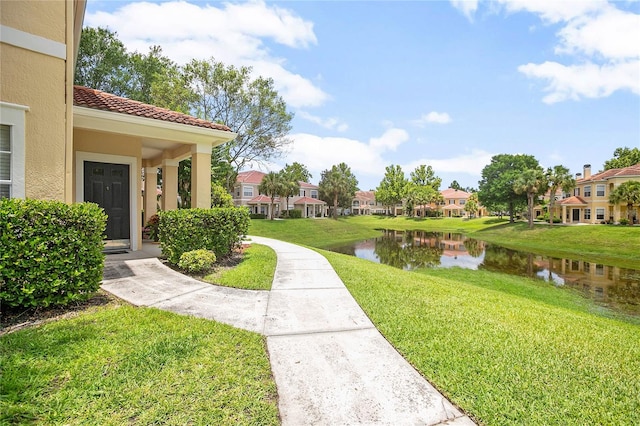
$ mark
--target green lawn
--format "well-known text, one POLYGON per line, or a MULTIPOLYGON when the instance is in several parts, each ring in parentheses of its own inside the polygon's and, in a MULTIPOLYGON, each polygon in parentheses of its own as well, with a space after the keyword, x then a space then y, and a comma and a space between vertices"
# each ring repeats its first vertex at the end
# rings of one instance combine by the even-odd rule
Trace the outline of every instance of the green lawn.
POLYGON ((604 317, 579 297, 534 280, 484 271, 456 270, 448 279, 446 271, 434 275, 409 272, 345 255, 322 251, 358 302, 382 333, 412 364, 442 392, 475 419, 489 425, 529 424, 533 425, 564 424, 640 424, 640 328, 637 324, 604 317))
POLYGON ((263 336, 207 320, 178 315, 154 309, 123 306, 106 308, 8 334, 0 337, 0 390, 0 424, 75 424, 111 425, 134 424, 215 424, 278 425, 277 397, 263 336))
MULTIPOLYGON (((528 424, 640 424, 640 318, 624 316, 598 307, 574 293, 568 292, 537 280, 485 271, 458 269, 440 269, 409 272, 345 255, 319 250, 329 260, 360 305, 388 340, 426 377, 443 393, 480 423, 492 425, 528 424)), ((496 237, 505 233, 513 244, 534 247, 537 243, 520 224, 509 225, 491 218, 466 221, 459 219, 420 220, 400 218, 354 217, 332 220, 252 221, 250 233, 284 240, 317 248, 324 248, 358 235, 379 234, 375 229, 417 229, 468 233, 477 238, 485 232, 496 237)), ((541 225, 534 230, 547 245, 551 243, 547 236, 561 236, 563 241, 557 244, 574 254, 584 252, 583 245, 592 238, 604 245, 613 245, 636 235, 637 229, 605 226, 555 227, 541 225)), ((608 253, 607 258, 623 262, 638 252, 632 243, 608 253)))
POLYGON ((243 289, 262 290, 270 290, 274 276, 277 257, 274 251, 269 247, 260 244, 252 243, 250 247, 245 250, 242 261, 235 268, 216 271, 204 277, 203 280, 213 284, 243 289))

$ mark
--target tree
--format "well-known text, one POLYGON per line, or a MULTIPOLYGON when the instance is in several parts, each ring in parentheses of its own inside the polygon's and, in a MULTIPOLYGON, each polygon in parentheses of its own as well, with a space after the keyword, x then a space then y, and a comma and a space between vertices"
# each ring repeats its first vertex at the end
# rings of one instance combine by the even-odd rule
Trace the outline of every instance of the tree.
POLYGON ((162 48, 156 45, 151 47, 146 55, 136 52, 128 56, 128 73, 126 95, 130 98, 149 104, 153 104, 157 106, 162 106, 153 98, 153 86, 156 81, 166 81, 174 74, 177 69, 176 64, 167 57, 162 55, 162 48))
POLYGON ((250 67, 242 67, 226 66, 212 58, 207 61, 194 59, 183 67, 182 71, 188 86, 192 88, 196 99, 191 108, 193 114, 208 121, 224 123, 239 135, 229 143, 229 161, 238 170, 251 161, 262 162, 276 158, 291 141, 286 137, 291 128, 290 123, 294 115, 287 111, 285 102, 275 89, 273 80, 261 77, 252 79, 250 67))
POLYGON ((275 198, 283 193, 283 189, 282 176, 278 173, 274 172, 270 172, 264 176, 262 181, 259 186, 259 192, 268 196, 271 200, 270 207, 270 219, 273 220, 274 218, 274 212, 275 198))
POLYGON ((337 210, 339 206, 346 207, 350 206, 352 198, 357 190, 358 181, 346 164, 343 162, 334 166, 329 170, 324 170, 321 174, 321 178, 319 184, 319 191, 320 199, 333 205, 333 209, 332 214, 334 219, 337 219, 337 210))
POLYGON ((472 217, 478 212, 479 208, 478 197, 476 193, 472 193, 466 201, 464 208, 464 210, 468 213, 469 213, 470 218, 472 217))
POLYGON ((282 194, 286 199, 286 204, 285 209, 287 212, 287 216, 289 213, 289 198, 297 195, 300 191, 300 183, 299 175, 289 166, 285 164, 285 168, 280 171, 280 176, 282 183, 282 194))
POLYGON ((286 163, 283 169, 287 174, 292 176, 295 180, 308 183, 312 178, 311 174, 306 166, 298 162, 294 162, 290 165, 286 163))
POLYGON ((410 189, 408 192, 410 193, 413 204, 422 206, 422 217, 425 217, 426 211, 426 205, 431 203, 434 199, 439 190, 442 180, 436 176, 431 166, 419 165, 414 171, 410 173, 410 189))
POLYGON ((431 166, 419 165, 414 171, 410 173, 410 178, 411 182, 417 185, 422 186, 429 186, 433 188, 436 192, 439 191, 442 179, 436 176, 434 171, 431 166))
POLYGON ((547 181, 550 194, 549 207, 549 224, 553 226, 553 209, 555 202, 555 194, 560 187, 565 193, 570 191, 575 187, 576 183, 575 179, 571 174, 568 168, 561 165, 557 165, 552 168, 549 168, 546 173, 547 181))
POLYGON ((616 205, 623 203, 625 203, 627 207, 627 219, 629 225, 633 225, 633 204, 640 204, 640 181, 626 181, 618 186, 610 193, 609 200, 610 203, 616 205))
POLYGON ((463 190, 462 186, 456 181, 458 180, 453 180, 449 186, 449 188, 457 190, 463 190))
POLYGON ((505 205, 509 213, 511 223, 513 223, 515 212, 525 206, 527 202, 527 197, 526 193, 519 194, 515 192, 514 185, 517 179, 525 170, 532 169, 539 167, 538 161, 532 155, 515 154, 500 154, 492 157, 491 163, 483 168, 482 173, 482 179, 479 183, 478 199, 481 204, 493 211, 502 211, 505 205))
POLYGON ((234 206, 232 195, 222 186, 216 182, 212 182, 211 187, 212 187, 211 194, 211 207, 225 208, 234 206))
POLYGON ((615 149, 613 158, 604 162, 604 170, 628 167, 633 165, 640 164, 640 148, 635 148, 631 149, 627 147, 620 147, 615 149))
POLYGON ((393 215, 396 216, 395 204, 401 203, 406 194, 408 182, 400 165, 391 165, 386 167, 385 175, 376 190, 376 200, 386 206, 393 209, 393 215))
POLYGON ((117 33, 104 28, 89 28, 82 29, 76 65, 74 84, 80 85, 121 96, 127 96, 128 90, 129 57, 124 45, 117 37, 117 33))
POLYGON ((529 169, 523 171, 514 182, 514 191, 518 194, 526 194, 527 198, 528 212, 528 225, 530 229, 533 228, 533 216, 534 204, 538 195, 543 194, 547 188, 547 179, 541 167, 529 169))

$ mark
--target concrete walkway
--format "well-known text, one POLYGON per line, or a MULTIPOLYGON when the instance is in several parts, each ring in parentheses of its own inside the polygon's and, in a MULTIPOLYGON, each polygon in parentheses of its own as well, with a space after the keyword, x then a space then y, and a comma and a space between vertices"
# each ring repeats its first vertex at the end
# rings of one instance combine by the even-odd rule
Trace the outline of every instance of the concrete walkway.
POLYGON ((314 251, 292 244, 260 237, 249 237, 252 241, 272 247, 278 256, 277 265, 271 291, 253 291, 214 286, 184 276, 163 265, 156 257, 131 259, 124 255, 109 255, 105 264, 105 275, 102 288, 136 305, 153 307, 215 320, 265 335, 272 369, 278 391, 280 416, 283 425, 470 425, 474 424, 427 382, 386 340, 377 330, 352 297, 326 259, 314 251))

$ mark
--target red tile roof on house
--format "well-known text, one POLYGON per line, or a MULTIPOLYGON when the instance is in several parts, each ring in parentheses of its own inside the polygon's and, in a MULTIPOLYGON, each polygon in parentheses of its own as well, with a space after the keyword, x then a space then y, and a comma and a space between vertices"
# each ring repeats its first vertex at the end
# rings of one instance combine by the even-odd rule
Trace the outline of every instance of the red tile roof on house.
POLYGON ((250 170, 252 171, 246 171, 238 173, 236 181, 238 183, 257 184, 261 183, 266 173, 250 170))
POLYGON ((441 195, 446 199, 468 199, 471 194, 461 190, 451 189, 453 188, 448 188, 442 191, 441 190, 441 195))
POLYGON ((308 197, 301 197, 299 198, 294 200, 293 204, 295 205, 306 204, 321 204, 323 205, 327 203, 324 201, 308 197))
POLYGON ((457 210, 462 209, 464 208, 456 204, 449 204, 451 205, 447 205, 441 208, 444 210, 457 210))
POLYGON ((375 201, 375 192, 373 191, 356 191, 355 196, 354 194, 354 199, 361 201, 375 201))
POLYGON ((586 201, 580 197, 576 196, 572 196, 565 199, 559 201, 555 204, 566 205, 587 205, 586 201))
MULTIPOLYGON (((249 204, 258 204, 271 203, 271 198, 268 196, 260 194, 247 202, 249 204)), ((280 202, 280 198, 279 197, 275 197, 274 202, 274 204, 280 202)))
POLYGON ((600 181, 616 177, 636 176, 640 176, 640 163, 638 164, 623 168, 619 168, 607 170, 599 173, 593 174, 588 178, 576 179, 578 184, 585 183, 591 181, 600 181))
POLYGON ((307 188, 314 189, 318 189, 318 186, 310 183, 299 181, 298 182, 300 188, 307 188))
POLYGON ((74 105, 94 109, 130 115, 192 126, 224 131, 232 131, 227 125, 219 124, 193 117, 189 115, 173 111, 115 95, 98 90, 76 85, 74 88, 74 105))

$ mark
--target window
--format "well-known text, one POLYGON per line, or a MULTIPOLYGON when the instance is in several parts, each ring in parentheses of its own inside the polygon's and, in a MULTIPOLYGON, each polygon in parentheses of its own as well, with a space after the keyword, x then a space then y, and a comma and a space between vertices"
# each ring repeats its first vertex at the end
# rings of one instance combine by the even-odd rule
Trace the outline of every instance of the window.
POLYGON ((590 197, 591 195, 591 186, 589 185, 584 187, 584 196, 586 197, 590 197))
POLYGON ((596 219, 599 220, 604 220, 605 210, 604 208, 597 208, 596 211, 596 219))
POLYGON ((460 205, 465 205, 466 200, 460 200, 460 204, 459 202, 460 205))
POLYGON ((0 101, 0 173, 0 198, 10 197, 15 198, 25 198, 25 116, 29 108, 25 106, 3 102, 0 101))
POLYGON ((318 191, 316 190, 311 190, 311 198, 316 199, 318 199, 318 191))
POLYGON ((590 208, 586 208, 584 211, 584 219, 587 220, 591 219, 591 210, 590 208))
POLYGON ((0 125, 0 199, 5 198, 11 198, 11 149, 10 126, 6 125, 0 125))
POLYGON ((574 196, 580 196, 580 188, 575 188, 574 191, 574 196))
POLYGON ((246 187, 243 187, 243 196, 248 197, 252 197, 253 195, 253 188, 248 186, 244 186, 246 187))
POLYGON ((353 202, 353 206, 355 207, 359 207, 359 202, 358 200, 354 200, 353 202))
POLYGON ((596 196, 600 197, 604 197, 605 195, 605 185, 603 184, 598 184, 600 185, 596 185, 596 196))

